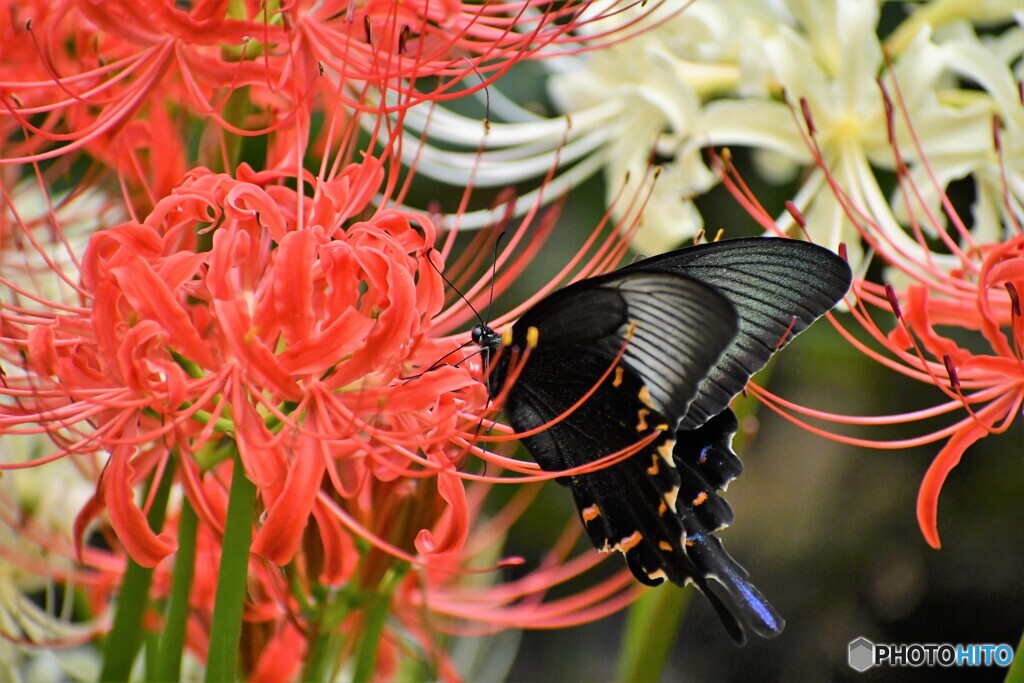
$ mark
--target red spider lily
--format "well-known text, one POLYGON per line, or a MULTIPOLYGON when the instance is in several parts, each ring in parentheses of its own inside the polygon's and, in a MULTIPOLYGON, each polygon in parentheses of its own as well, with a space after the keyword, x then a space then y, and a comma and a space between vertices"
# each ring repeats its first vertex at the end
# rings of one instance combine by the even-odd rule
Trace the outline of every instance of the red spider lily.
MULTIPOLYGON (((890 370, 939 388, 947 400, 924 410, 899 415, 864 417, 840 415, 796 405, 755 386, 751 389, 772 408, 816 433, 847 443, 881 449, 902 449, 946 440, 925 475, 917 499, 917 517, 924 537, 931 547, 940 548, 937 526, 938 498, 946 478, 972 444, 988 435, 1007 431, 1024 406, 1024 318, 1021 313, 1021 297, 1024 292, 1024 234, 1015 209, 1019 201, 1005 182, 1000 226, 983 226, 985 234, 1002 234, 1002 241, 981 241, 958 214, 913 134, 913 127, 897 94, 896 105, 881 85, 889 116, 890 139, 896 161, 899 203, 907 210, 909 225, 901 227, 883 199, 861 207, 834 179, 819 155, 815 155, 848 219, 856 226, 864 240, 886 267, 885 277, 893 283, 877 283, 864 278, 855 279, 852 289, 857 304, 850 307, 854 319, 871 337, 866 343, 832 320, 841 333, 855 347, 890 370), (863 439, 839 435, 802 421, 797 414, 838 424, 869 426, 917 423, 960 411, 962 415, 952 424, 914 438, 898 440, 863 439), (894 132, 897 122, 909 128, 928 187, 920 187, 909 171, 894 132), (930 207, 928 189, 940 197, 941 214, 930 207), (895 314, 895 326, 885 331, 886 314, 895 314), (960 340, 966 335, 975 339, 967 344, 960 340)), ((1002 168, 1001 136, 1004 132, 1002 121, 994 120, 993 163, 1002 168)), ((812 153, 818 151, 812 134, 807 139, 812 153)), ((808 130, 815 130, 805 108, 808 130)))
MULTIPOLYGON (((197 2, 185 7, 171 0, 97 2, 93 0, 0 2, 5 53, 0 65, 0 132, 6 142, 2 163, 19 164, 84 150, 123 171, 123 158, 146 156, 140 141, 166 141, 159 124, 165 119, 184 119, 184 113, 220 127, 219 135, 265 135, 293 126, 308 127, 314 109, 336 118, 339 108, 354 112, 397 111, 419 103, 460 97, 491 84, 517 61, 584 49, 573 35, 577 28, 622 10, 622 6, 583 14, 590 1, 526 0, 522 2, 470 4, 459 0, 290 2, 197 2), (126 138, 118 133, 134 123, 137 130, 126 138)), ((634 23, 597 36, 588 47, 626 37, 634 23)), ((184 150, 188 141, 179 133, 171 138, 184 150)))
MULTIPOLYGON (((494 543, 523 508, 514 504, 478 528, 486 482, 539 481, 561 475, 482 449, 481 442, 508 442, 516 437, 498 424, 492 437, 481 434, 490 417, 478 361, 450 334, 472 314, 467 302, 489 296, 490 269, 466 290, 469 297, 446 304, 439 255, 452 253, 455 234, 436 244, 432 220, 410 211, 368 208, 371 197, 394 183, 379 160, 369 157, 328 179, 308 178, 309 192, 300 193, 279 182, 280 173, 240 169, 237 178, 197 168, 141 221, 130 220, 94 233, 82 254, 62 232, 61 201, 34 219, 24 211, 17 190, 3 193, 12 217, 4 226, 4 245, 62 283, 59 292, 48 294, 33 280, 0 273, 0 281, 9 292, 0 309, 0 350, 4 367, 0 427, 5 434, 48 434, 61 448, 53 455, 3 467, 27 467, 59 458, 97 454, 105 465, 75 527, 79 553, 87 554, 86 529, 105 512, 112 531, 111 546, 121 545, 138 564, 157 567, 155 597, 169 590, 166 558, 178 547, 174 512, 162 531, 154 532, 145 518, 153 499, 136 500, 135 487, 175 466, 180 489, 201 520, 188 643, 202 657, 207 647, 214 584, 234 464, 224 459, 224 447, 236 443, 246 477, 256 483, 260 513, 250 555, 245 670, 291 675, 309 652, 294 643, 318 628, 317 611, 330 607, 317 586, 351 586, 368 590, 393 581, 392 610, 444 670, 443 634, 513 626, 548 628, 591 620, 624 607, 640 593, 624 569, 582 593, 549 601, 546 592, 594 566, 602 558, 592 552, 564 563, 579 529, 566 536, 541 568, 499 589, 487 587, 487 610, 472 610, 474 589, 461 587, 481 545, 494 543), (487 477, 457 468, 471 452, 500 470, 487 477), (287 565, 308 598, 300 601, 281 569, 287 565), (504 469, 525 475, 510 480, 499 476, 504 469)), ((554 226, 553 212, 538 220, 536 206, 497 258, 497 293, 518 276, 554 226)), ((571 274, 581 278, 612 267, 626 249, 624 239, 603 240, 598 229, 575 262, 536 294, 540 298, 571 274)), ((404 648, 402 635, 385 628, 379 656, 396 662, 404 648)), ((478 263, 473 247, 447 269, 455 280, 467 280, 478 263)), ((358 634, 369 612, 358 609, 335 627, 358 634)), ((470 574, 518 562, 497 559, 470 574)))
MULTIPOLYGON (((438 243, 431 218, 396 208, 392 150, 348 166, 357 125, 326 96, 378 116, 430 98, 453 97, 487 84, 520 58, 570 48, 579 4, 531 1, 514 5, 443 3, 292 3, 270 10, 249 2, 247 17, 229 16, 227 3, 201 3, 188 10, 156 2, 152 16, 134 3, 33 3, 4 7, 10 48, 0 66, 5 172, 0 315, 0 433, 49 436, 59 449, 48 456, 0 464, 0 469, 31 468, 57 459, 94 461, 95 492, 76 517, 74 553, 86 563, 95 553, 87 532, 95 527, 139 565, 156 568, 153 597, 165 597, 174 580, 166 560, 177 548, 181 500, 200 517, 187 643, 200 659, 207 653, 231 483, 243 475, 257 486, 257 517, 249 560, 242 668, 253 678, 294 678, 321 628, 356 634, 372 630, 373 611, 364 606, 339 619, 334 612, 352 595, 377 592, 447 678, 456 676, 441 634, 513 626, 548 628, 591 620, 623 607, 640 594, 625 569, 578 595, 545 601, 546 592, 598 564, 594 552, 565 563, 578 529, 566 535, 540 569, 495 591, 478 615, 462 579, 518 561, 475 562, 477 548, 493 545, 523 506, 511 504, 477 535, 487 483, 544 480, 558 476, 482 448, 515 438, 506 427, 480 434, 493 416, 477 363, 453 334, 488 294, 489 276, 479 277, 462 300, 446 302, 441 263, 453 255, 455 230, 438 243), (111 168, 121 181, 124 207, 82 245, 66 222, 64 207, 91 193, 77 188, 58 201, 44 191, 68 173, 80 150, 111 168), (232 168, 229 134, 270 134, 266 166, 226 174, 189 166, 181 130, 193 117, 216 121, 221 168, 232 168), (315 177, 302 170, 314 107, 324 111, 329 124, 317 147, 341 153, 315 177), (149 525, 156 494, 137 499, 139 485, 164 479, 172 471, 177 493, 162 530, 149 525), (13 168, 31 161, 43 208, 29 213, 13 168), (458 469, 471 453, 499 470, 487 477, 458 469), (426 76, 437 80, 430 90, 418 87, 426 76), (483 82, 459 83, 471 71, 483 82), (233 109, 241 92, 244 114, 233 109), (504 469, 523 476, 501 479, 504 469)), ((496 261, 498 294, 521 273, 554 225, 554 213, 539 219, 535 205, 496 261)), ((539 298, 566 279, 604 271, 622 259, 624 240, 601 240, 598 230, 578 258, 538 293, 539 298)), ((407 650, 405 635, 385 627, 376 653, 384 674, 407 650)), ((471 250, 447 270, 459 281, 481 269, 471 250)), ((101 586, 120 580, 120 563, 106 562, 101 586)), ((339 650, 345 657, 359 646, 351 637, 339 650)), ((148 613, 146 628, 158 629, 159 615, 148 613)), ((375 125, 402 125, 400 113, 375 125)), ((215 159, 205 138, 199 152, 215 159)), ((81 184, 106 179, 99 170, 81 184)))
MULTIPOLYGON (((106 449, 112 454, 95 501, 110 510, 112 523, 135 560, 150 567, 173 549, 173 542, 150 533, 129 487, 174 448, 199 456, 229 417, 249 477, 264 489, 265 518, 253 550, 283 564, 293 557, 325 468, 339 495, 354 496, 369 473, 398 477, 415 462, 436 470, 444 465, 406 455, 407 450, 429 453, 457 428, 458 404, 445 405, 443 400, 476 401, 477 386, 464 370, 439 368, 407 389, 392 382, 409 366, 427 365, 442 354, 437 343, 426 336, 431 318, 441 308, 443 292, 439 274, 418 257, 433 244, 433 225, 424 217, 383 210, 342 232, 344 220, 363 209, 382 178, 380 165, 372 159, 321 185, 308 201, 279 186, 267 187, 201 171, 194 172, 141 223, 129 222, 94 234, 81 264, 83 305, 42 312, 8 306, 4 312, 4 343, 26 358, 24 377, 9 376, 5 393, 19 401, 2 420, 8 433, 48 431, 62 440, 65 454, 106 449), (417 410, 452 415, 447 425, 432 418, 430 435, 414 416, 417 410), (137 445, 163 444, 148 464, 134 457, 137 445), (336 466, 330 453, 338 449, 366 456, 336 466), (203 235, 212 235, 208 251, 197 248, 203 235), (381 457, 380 438, 391 453, 381 457), (390 399, 400 386, 401 401, 390 399)), ((204 500, 195 458, 183 457, 187 490, 197 503, 204 500)))
MULTIPOLYGON (((397 555, 407 558, 459 552, 469 526, 465 494, 453 460, 465 452, 451 442, 471 438, 487 393, 466 369, 442 364, 410 382, 406 377, 449 353, 454 345, 431 334, 431 322, 444 303, 441 273, 428 261, 434 240, 434 225, 424 216, 385 208, 366 221, 355 221, 385 177, 380 163, 371 157, 328 181, 318 181, 310 198, 242 171, 245 180, 196 170, 142 222, 131 221, 94 233, 81 260, 61 276, 70 294, 50 300, 5 276, 2 281, 12 295, 0 311, 5 371, 0 426, 6 435, 46 433, 62 447, 58 454, 15 465, 22 468, 60 457, 110 453, 92 500, 81 512, 75 530, 80 554, 87 525, 104 510, 120 545, 141 565, 154 566, 177 548, 173 524, 158 534, 151 530, 144 513, 151 501, 136 502, 134 486, 173 465, 179 468, 181 488, 200 518, 206 541, 196 580, 201 587, 216 577, 217 548, 227 506, 227 481, 238 472, 216 452, 231 439, 236 443, 248 478, 257 484, 261 511, 250 562, 251 630, 286 634, 289 614, 300 611, 278 573, 307 545, 301 569, 310 582, 339 585, 351 580, 358 562, 360 586, 375 587, 397 555), (392 554, 359 556, 353 542, 355 536, 365 536, 392 554)), ((40 234, 56 226, 16 219, 9 242, 55 266, 40 234)), ((190 644, 203 653, 202 607, 190 624, 190 644)))

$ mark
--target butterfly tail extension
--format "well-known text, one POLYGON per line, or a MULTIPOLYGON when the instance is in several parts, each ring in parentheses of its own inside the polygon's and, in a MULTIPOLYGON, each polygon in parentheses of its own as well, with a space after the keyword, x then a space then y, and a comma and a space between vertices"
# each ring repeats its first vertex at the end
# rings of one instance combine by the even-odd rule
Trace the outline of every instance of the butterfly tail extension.
POLYGON ((678 429, 673 456, 682 484, 676 508, 686 535, 686 554, 693 567, 693 581, 709 599, 729 633, 739 642, 745 640, 745 629, 764 637, 772 637, 781 632, 784 622, 774 609, 749 581, 747 573, 724 549, 720 541, 713 533, 732 523, 732 510, 720 494, 743 470, 742 464, 732 447, 733 438, 738 429, 736 417, 730 409, 726 409, 694 430, 678 429))
POLYGON ((776 610, 750 581, 747 572, 725 550, 718 538, 710 534, 690 536, 686 543, 686 553, 699 572, 699 579, 694 580, 714 606, 725 626, 738 642, 742 643, 744 639, 735 637, 734 628, 738 621, 741 631, 748 630, 763 638, 774 638, 782 632, 785 622, 776 610))

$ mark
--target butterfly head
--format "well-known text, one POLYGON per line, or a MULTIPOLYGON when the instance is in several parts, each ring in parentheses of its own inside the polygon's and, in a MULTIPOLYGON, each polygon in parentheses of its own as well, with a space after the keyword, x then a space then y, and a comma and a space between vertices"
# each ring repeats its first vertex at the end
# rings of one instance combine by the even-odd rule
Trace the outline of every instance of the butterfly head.
POLYGON ((498 395, 503 385, 507 363, 507 356, 496 364, 492 365, 494 358, 498 356, 503 343, 502 336, 486 325, 480 325, 473 328, 471 332, 471 340, 479 346, 484 370, 484 375, 489 393, 492 398, 498 395))
POLYGON ((502 340, 501 336, 488 326, 484 325, 480 325, 473 328, 471 332, 471 340, 485 350, 495 351, 501 346, 502 340))

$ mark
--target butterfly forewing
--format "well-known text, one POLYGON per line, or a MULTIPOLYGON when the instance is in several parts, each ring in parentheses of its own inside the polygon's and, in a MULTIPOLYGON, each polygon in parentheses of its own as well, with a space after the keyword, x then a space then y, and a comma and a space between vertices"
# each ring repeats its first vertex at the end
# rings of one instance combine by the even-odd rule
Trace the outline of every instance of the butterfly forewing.
POLYGON ((710 285, 727 298, 736 310, 740 320, 739 333, 703 382, 681 424, 683 428, 692 429, 719 414, 744 387, 751 376, 764 367, 774 353, 831 308, 844 296, 851 283, 851 272, 846 262, 824 248, 797 240, 762 238, 746 238, 697 245, 640 261, 618 272, 670 271, 683 274, 710 285))
MULTIPOLYGON (((731 304, 711 287, 679 274, 654 272, 620 272, 575 283, 547 297, 525 313, 513 328, 513 347, 525 348, 530 327, 537 331, 537 348, 530 352, 534 360, 525 365, 520 381, 527 383, 549 371, 552 364, 547 359, 551 353, 567 351, 606 359, 605 370, 622 351, 625 365, 633 369, 642 379, 654 409, 671 418, 673 428, 697 392, 698 387, 737 332, 738 321, 731 304)), ((501 380, 504 373, 492 373, 492 379, 501 380)))

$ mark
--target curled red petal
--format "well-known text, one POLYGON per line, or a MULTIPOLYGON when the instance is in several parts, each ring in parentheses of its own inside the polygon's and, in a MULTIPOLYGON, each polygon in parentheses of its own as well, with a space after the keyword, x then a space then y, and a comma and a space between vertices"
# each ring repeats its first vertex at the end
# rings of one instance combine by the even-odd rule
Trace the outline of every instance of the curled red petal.
POLYGON ((173 535, 166 533, 156 534, 151 530, 145 515, 136 503, 132 483, 134 471, 129 461, 134 450, 130 447, 117 447, 112 454, 108 465, 103 475, 103 501, 109 513, 112 526, 125 549, 135 562, 144 567, 151 568, 178 548, 173 535))
POLYGON ((232 300, 214 300, 213 305, 214 311, 222 330, 222 339, 230 346, 230 351, 238 363, 244 367, 247 374, 266 388, 281 397, 290 400, 299 401, 303 394, 289 373, 283 368, 274 352, 256 335, 257 331, 253 329, 248 303, 242 296, 232 300))
POLYGON ((55 337, 52 327, 39 325, 31 328, 27 336, 27 348, 29 361, 36 374, 45 377, 54 375, 57 371, 57 356, 54 346, 55 337))
POLYGON ((314 326, 314 275, 313 268, 317 246, 315 233, 311 230, 302 230, 285 234, 274 254, 277 261, 273 270, 273 288, 275 317, 283 332, 286 343, 291 344, 307 337, 314 326))
POLYGON ((173 339, 175 347, 189 359, 205 367, 215 367, 216 359, 209 346, 192 324, 187 312, 182 306, 178 294, 170 289, 145 260, 136 258, 129 263, 112 269, 111 273, 116 279, 124 296, 131 304, 140 317, 157 321, 166 331, 168 338, 173 339))
POLYGON ((259 488, 269 488, 280 485, 287 475, 288 462, 280 442, 273 439, 273 435, 266 426, 262 418, 249 400, 244 390, 236 383, 230 388, 231 402, 240 456, 248 477, 259 488))
POLYGON ((266 516, 263 524, 256 534, 251 547, 253 552, 281 565, 289 563, 299 549, 302 538, 325 468, 323 459, 318 455, 314 439, 305 438, 306 447, 298 449, 292 462, 283 486, 275 496, 264 490, 263 497, 267 505, 266 516))
POLYGON ((229 216, 236 219, 241 219, 248 216, 258 220, 260 225, 267 228, 272 239, 281 244, 287 235, 286 228, 288 222, 277 202, 264 190, 251 183, 239 183, 228 191, 225 198, 225 204, 229 216))
POLYGON ((107 276, 109 266, 135 256, 149 259, 157 257, 162 251, 163 243, 157 231, 148 225, 133 223, 127 223, 97 233, 91 238, 84 254, 81 270, 83 285, 89 289, 95 289, 99 281, 107 276))
POLYGON ((937 550, 941 547, 937 527, 938 499, 943 485, 949 473, 958 464, 966 449, 978 440, 988 434, 988 429, 973 419, 965 423, 964 428, 954 434, 932 462, 921 484, 917 501, 917 515, 920 528, 928 544, 937 550))
POLYGON ((317 499, 312 511, 323 547, 323 564, 319 577, 320 581, 328 585, 340 585, 350 578, 359 560, 359 555, 351 536, 335 516, 331 514, 323 502, 317 499))
POLYGON ((76 558, 82 560, 85 534, 90 522, 101 514, 104 508, 102 488, 103 481, 101 478, 98 489, 83 506, 76 515, 73 525, 73 537, 76 558))
POLYGON ((442 554, 461 550, 465 543, 469 528, 469 512, 465 490, 462 480, 452 472, 440 472, 437 477, 438 492, 447 504, 436 525, 434 531, 424 529, 419 532, 415 540, 415 548, 422 554, 442 554))
POLYGON ((297 374, 321 374, 336 364, 338 359, 343 358, 362 345, 375 321, 353 309, 348 309, 319 332, 297 340, 276 356, 278 360, 287 371, 297 374))

